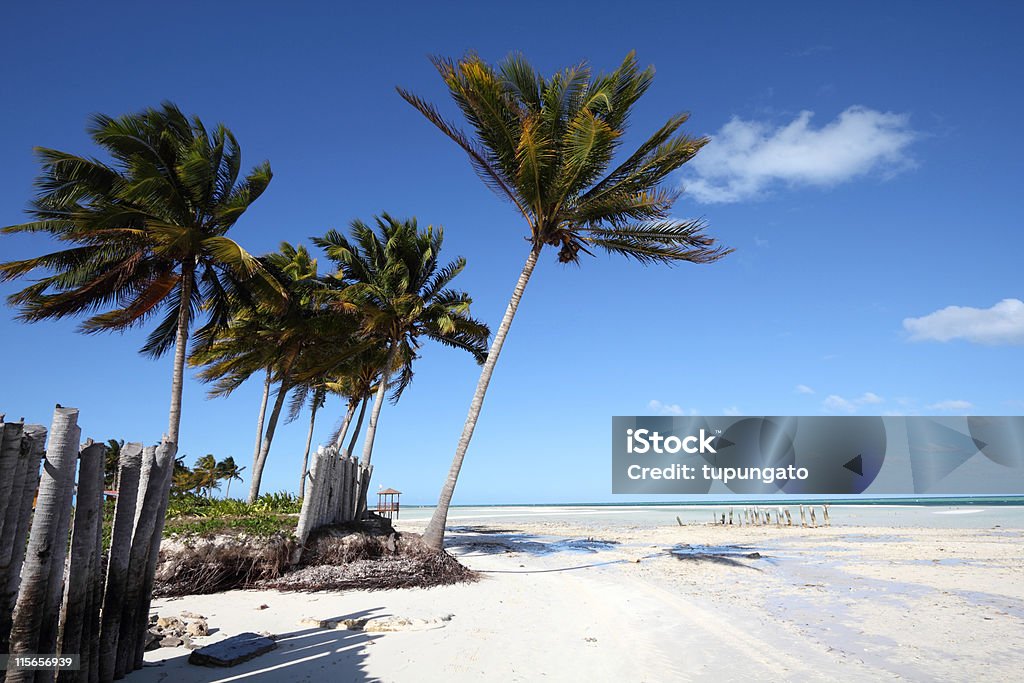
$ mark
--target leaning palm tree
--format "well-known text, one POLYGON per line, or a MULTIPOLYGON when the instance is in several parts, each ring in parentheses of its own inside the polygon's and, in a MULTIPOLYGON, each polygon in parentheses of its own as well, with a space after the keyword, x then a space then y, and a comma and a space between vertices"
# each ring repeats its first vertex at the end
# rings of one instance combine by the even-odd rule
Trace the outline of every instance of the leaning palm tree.
POLYGON ((283 242, 280 252, 260 257, 264 266, 289 294, 282 310, 275 311, 259 306, 237 306, 228 325, 220 329, 207 345, 201 347, 189 357, 192 365, 205 366, 198 376, 202 381, 214 383, 209 396, 228 396, 256 371, 263 369, 271 371, 271 379, 278 387, 253 464, 249 496, 250 504, 258 498, 264 468, 287 396, 296 388, 309 382, 308 364, 311 351, 330 345, 337 349, 341 359, 349 351, 354 324, 347 315, 328 306, 336 296, 336 290, 328 287, 315 275, 316 261, 311 259, 304 268, 293 268, 295 258, 306 251, 283 242))
POLYGON ((220 488, 221 471, 215 458, 212 454, 208 454, 197 459, 192 469, 193 474, 195 478, 195 484, 197 489, 197 493, 205 492, 206 498, 211 498, 213 490, 220 488))
POLYGON ((216 464, 217 470, 218 478, 226 481, 225 498, 230 498, 230 486, 232 481, 243 481, 241 474, 246 468, 237 465, 232 456, 228 456, 216 464))
POLYGON ((424 339, 432 339, 450 347, 468 351, 479 364, 485 361, 489 327, 468 315, 472 300, 467 293, 449 289, 451 282, 465 268, 465 259, 461 258, 442 266, 438 259, 443 241, 443 229, 419 230, 415 219, 400 221, 385 213, 375 219, 376 231, 361 220, 353 220, 351 240, 334 230, 314 241, 352 282, 342 293, 343 304, 355 310, 365 337, 382 341, 387 350, 367 428, 361 460, 362 467, 370 466, 378 420, 385 396, 394 379, 393 395, 400 394, 412 380, 411 362, 424 339))
POLYGON ((689 137, 679 131, 688 115, 676 114, 620 163, 612 165, 626 132, 630 110, 652 83, 653 69, 640 70, 632 52, 614 72, 593 77, 585 63, 544 78, 519 55, 510 56, 495 69, 473 53, 457 61, 435 58, 433 62, 471 131, 463 132, 428 102, 399 87, 399 94, 468 154, 472 166, 485 184, 522 214, 528 229, 529 253, 488 353, 439 503, 423 537, 426 543, 441 548, 450 501, 503 343, 542 250, 553 246, 561 263, 579 263, 581 253, 590 255, 597 249, 634 259, 643 264, 686 262, 710 263, 731 251, 716 246, 701 220, 676 220, 670 213, 678 192, 659 185, 698 152, 708 139, 689 137))
POLYGON ((257 287, 268 300, 282 293, 257 260, 225 235, 270 183, 271 169, 265 161, 240 180, 241 156, 236 137, 222 124, 209 131, 197 117, 189 119, 174 104, 164 103, 162 107, 116 118, 95 114, 87 129, 94 142, 110 157, 109 162, 45 148, 35 148, 44 169, 36 182, 39 192, 29 211, 33 221, 5 228, 3 233, 47 233, 69 247, 42 256, 0 264, 0 281, 7 281, 42 268, 50 273, 8 298, 20 311, 19 317, 29 322, 89 313, 81 326, 82 332, 120 331, 143 323, 158 314, 162 316, 141 351, 156 358, 174 348, 174 359, 168 437, 178 444, 186 347, 197 311, 204 310, 208 323, 196 334, 202 338, 227 321, 226 292, 257 287))

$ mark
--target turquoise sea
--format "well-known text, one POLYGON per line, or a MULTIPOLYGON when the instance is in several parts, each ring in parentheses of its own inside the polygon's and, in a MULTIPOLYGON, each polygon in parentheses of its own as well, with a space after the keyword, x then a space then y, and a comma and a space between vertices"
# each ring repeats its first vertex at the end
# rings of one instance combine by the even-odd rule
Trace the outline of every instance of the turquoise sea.
MULTIPOLYGON (((513 526, 517 523, 533 523, 547 521, 593 525, 638 526, 646 527, 678 524, 676 517, 685 524, 710 523, 713 516, 728 515, 730 509, 740 515, 743 508, 756 506, 769 510, 788 508, 794 517, 799 518, 798 508, 800 501, 763 501, 751 501, 692 503, 665 503, 518 505, 452 506, 448 518, 450 526, 485 524, 489 526, 513 526)), ((1024 528, 1024 497, 984 498, 971 499, 881 500, 832 503, 829 507, 832 526, 959 528, 1024 528)), ((433 512, 433 506, 402 506, 399 521, 426 521, 433 512)), ((821 502, 809 503, 815 506, 819 524, 821 520, 821 502)))

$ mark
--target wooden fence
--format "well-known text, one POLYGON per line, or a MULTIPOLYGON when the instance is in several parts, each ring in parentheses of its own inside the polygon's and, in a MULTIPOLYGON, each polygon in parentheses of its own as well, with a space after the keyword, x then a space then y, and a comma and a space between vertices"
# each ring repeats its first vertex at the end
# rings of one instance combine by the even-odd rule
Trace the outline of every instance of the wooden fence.
POLYGON ((119 464, 119 487, 108 555, 103 553, 104 479, 107 446, 89 441, 79 448, 78 409, 56 407, 47 445, 44 427, 0 422, 0 654, 79 654, 80 670, 59 672, 18 670, 6 671, 6 683, 53 681, 107 682, 142 667, 151 596, 174 464, 175 444, 165 440, 158 446, 144 448, 136 442, 122 446, 119 464))
POLYGON ((361 518, 365 512, 366 494, 373 468, 362 467, 357 458, 340 454, 335 446, 321 447, 314 455, 310 471, 311 480, 307 487, 296 532, 300 545, 304 543, 312 531, 322 526, 352 521, 361 518))

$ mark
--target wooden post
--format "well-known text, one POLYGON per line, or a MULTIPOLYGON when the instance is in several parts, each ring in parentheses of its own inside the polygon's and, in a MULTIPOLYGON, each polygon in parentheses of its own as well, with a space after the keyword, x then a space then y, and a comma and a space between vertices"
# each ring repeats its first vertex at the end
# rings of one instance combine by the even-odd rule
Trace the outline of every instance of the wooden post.
MULTIPOLYGON (((29 453, 24 440, 23 427, 21 423, 0 423, 0 461, 4 461, 10 455, 11 463, 4 462, 0 467, 6 474, 0 474, 0 488, 6 489, 0 496, 0 593, 6 587, 11 566, 20 511, 21 496, 25 485, 29 453)), ((5 616, 6 605, 0 598, 0 654, 7 651, 2 647, 6 640, 3 624, 9 624, 9 615, 5 616)))
POLYGON ((786 525, 788 526, 792 526, 792 519, 791 514, 789 508, 785 508, 786 525))
POLYGON ((105 683, 114 680, 116 656, 120 634, 120 623, 126 588, 128 567, 132 542, 134 516, 140 483, 143 449, 141 443, 126 443, 121 449, 119 460, 119 488, 112 528, 100 627, 99 680, 105 683))
POLYGON ((817 524, 815 514, 814 507, 810 505, 810 522, 812 528, 816 528, 817 524))
MULTIPOLYGON (((56 407, 50 432, 51 436, 46 455, 46 462, 40 482, 36 509, 32 522, 21 578, 21 584, 14 613, 10 639, 10 654, 39 654, 40 632, 45 617, 43 605, 47 604, 50 570, 59 546, 66 547, 66 535, 63 539, 57 535, 60 516, 66 485, 72 478, 77 458, 77 446, 80 433, 77 427, 78 409, 56 407)), ((26 683, 34 678, 35 671, 8 671, 7 683, 26 683)))
POLYGON ((160 512, 163 495, 163 485, 168 468, 173 468, 173 449, 165 448, 145 447, 144 456, 152 456, 146 488, 138 493, 142 500, 141 507, 137 504, 137 510, 141 510, 133 534, 128 564, 126 585, 114 671, 114 678, 120 678, 133 670, 137 637, 136 629, 139 611, 144 602, 143 588, 156 519, 160 512))
POLYGON ((11 503, 16 513, 10 551, 11 553, 5 582, 0 584, 0 653, 8 653, 13 614, 21 582, 21 571, 25 556, 27 543, 39 477, 40 462, 45 455, 46 441, 46 429, 39 425, 28 425, 24 432, 24 448, 28 454, 20 497, 11 503))
POLYGON ((799 508, 800 509, 801 527, 806 527, 807 525, 806 518, 805 509, 802 503, 799 508))
POLYGON ((830 526, 829 505, 825 504, 822 509, 823 509, 823 519, 825 526, 830 526))
POLYGON ((177 449, 176 444, 164 439, 157 448, 157 462, 166 461, 168 464, 160 485, 160 504, 150 542, 147 565, 143 579, 139 610, 134 633, 135 643, 135 657, 132 670, 142 669, 146 642, 143 636, 148 627, 154 580, 159 560, 159 553, 173 478, 174 460, 177 449))
MULTIPOLYGON (((82 637, 86 621, 92 618, 90 611, 93 587, 91 570, 94 566, 94 555, 102 549, 96 547, 96 527, 102 524, 102 510, 104 471, 104 464, 107 448, 103 443, 91 443, 80 454, 79 479, 69 561, 67 571, 67 589, 64 597, 62 626, 60 630, 60 653, 80 654, 85 661, 80 662, 83 670, 89 670, 88 648, 82 648, 82 637)), ((76 681, 79 673, 71 671, 61 671, 57 681, 76 681)))
MULTIPOLYGON (((0 536, 4 531, 12 491, 16 478, 16 474, 21 454, 21 449, 24 426, 21 422, 7 423, 0 421, 0 536)), ((4 572, 2 566, 0 566, 0 572, 4 572)), ((0 573, 0 581, 4 574, 0 573)))
POLYGON ((729 513, 729 525, 733 525, 733 508, 730 508, 729 513))
MULTIPOLYGON (((70 527, 75 481, 74 477, 79 453, 79 443, 82 430, 76 425, 73 438, 67 444, 68 453, 66 457, 71 459, 70 476, 65 480, 61 495, 56 540, 53 546, 47 590, 46 601, 42 605, 43 613, 37 653, 55 653, 57 650, 60 616, 64 590, 65 564, 68 554, 70 527)), ((38 671, 35 679, 40 680, 38 671)))

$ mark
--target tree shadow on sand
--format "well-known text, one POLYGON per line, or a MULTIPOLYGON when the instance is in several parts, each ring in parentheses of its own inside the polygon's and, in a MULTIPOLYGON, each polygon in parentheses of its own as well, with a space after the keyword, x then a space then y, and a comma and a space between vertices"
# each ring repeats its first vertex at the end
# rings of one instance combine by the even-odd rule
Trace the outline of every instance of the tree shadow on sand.
MULTIPOLYGON (((355 683, 369 683, 381 680, 369 676, 366 670, 366 646, 385 635, 351 630, 319 628, 314 627, 276 635, 277 648, 269 652, 232 667, 210 667, 185 664, 189 653, 166 658, 162 663, 147 664, 141 672, 127 677, 128 681, 148 680, 169 683, 225 683, 237 681, 343 681, 355 683)), ((372 608, 325 619, 331 621, 389 616, 382 608, 372 608)))

